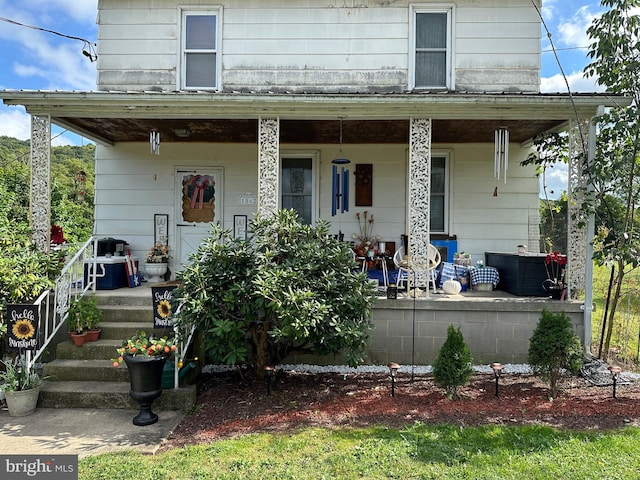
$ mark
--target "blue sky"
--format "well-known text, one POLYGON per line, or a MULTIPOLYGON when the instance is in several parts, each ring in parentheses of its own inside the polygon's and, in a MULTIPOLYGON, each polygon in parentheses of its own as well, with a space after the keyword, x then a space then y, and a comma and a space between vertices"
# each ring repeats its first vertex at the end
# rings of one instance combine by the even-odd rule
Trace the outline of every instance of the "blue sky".
MULTIPOLYGON (((89 61, 82 53, 83 43, 78 41, 0 21, 0 89, 57 90, 95 90, 96 64, 89 61)), ((559 55, 562 66, 568 78, 573 91, 592 92, 601 90, 592 79, 584 79, 581 72, 587 62, 586 49, 589 43, 586 33, 586 28, 601 9, 599 1, 561 0, 544 0, 542 12, 559 55)), ((0 0, 0 16, 14 21, 55 31, 71 36, 80 37, 95 42, 97 37, 97 0, 0 0)), ((542 43, 542 57, 541 90, 547 92, 566 92, 566 87, 548 41, 544 33, 542 43)), ((2 106, 0 108, 0 134, 23 139, 29 139, 29 118, 21 108, 2 106)), ((63 134, 53 140, 53 144, 82 144, 84 140, 75 135, 63 134)), ((547 183, 566 182, 566 173, 560 170, 551 173, 547 183)), ((54 128, 53 135, 61 133, 62 129, 54 128)))

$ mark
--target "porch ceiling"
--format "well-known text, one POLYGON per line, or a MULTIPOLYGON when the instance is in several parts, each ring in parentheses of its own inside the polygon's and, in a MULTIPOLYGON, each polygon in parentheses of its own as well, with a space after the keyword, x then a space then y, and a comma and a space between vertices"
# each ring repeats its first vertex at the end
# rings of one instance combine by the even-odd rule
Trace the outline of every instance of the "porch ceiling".
POLYGON ((24 105, 28 112, 35 115, 51 115, 52 122, 101 143, 136 142, 147 141, 152 128, 160 132, 162 142, 222 142, 257 143, 258 117, 280 117, 280 139, 282 143, 336 144, 339 140, 339 119, 343 118, 343 144, 385 143, 407 144, 409 140, 409 118, 416 117, 433 119, 432 143, 448 143, 493 142, 495 128, 504 127, 509 128, 512 142, 522 143, 545 131, 562 129, 570 117, 592 118, 599 105, 610 106, 627 104, 631 99, 607 94, 575 94, 571 96, 559 94, 498 94, 439 92, 392 94, 269 94, 182 92, 65 92, 0 90, 0 95, 6 105, 24 105), (189 129, 189 137, 178 137, 175 129, 189 129))
MULTIPOLYGON (((253 119, 208 120, 204 119, 179 119, 83 118, 52 118, 53 123, 59 123, 73 130, 88 132, 106 139, 111 143, 148 141, 150 130, 154 129, 159 130, 162 142, 258 143, 258 121, 253 119), (175 129, 188 129, 192 133, 187 137, 180 137, 175 133, 175 129)), ((564 121, 552 120, 527 121, 467 120, 433 120, 432 143, 445 143, 494 142, 494 129, 505 126, 509 129, 512 142, 519 143, 524 142, 539 133, 559 127, 564 121)), ((409 140, 409 120, 343 120, 343 138, 344 144, 407 144, 409 140)), ((300 144, 337 144, 339 140, 339 120, 281 120, 280 129, 280 139, 281 143, 300 144)))

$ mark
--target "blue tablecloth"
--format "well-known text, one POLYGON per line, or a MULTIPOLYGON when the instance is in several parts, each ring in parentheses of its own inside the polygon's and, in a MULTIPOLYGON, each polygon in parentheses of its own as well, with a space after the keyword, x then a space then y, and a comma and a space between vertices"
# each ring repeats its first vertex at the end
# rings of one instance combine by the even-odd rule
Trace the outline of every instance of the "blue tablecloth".
POLYGON ((471 285, 475 285, 483 283, 491 283, 495 288, 499 281, 499 275, 498 271, 495 267, 487 266, 483 267, 471 267, 469 271, 470 275, 471 285))

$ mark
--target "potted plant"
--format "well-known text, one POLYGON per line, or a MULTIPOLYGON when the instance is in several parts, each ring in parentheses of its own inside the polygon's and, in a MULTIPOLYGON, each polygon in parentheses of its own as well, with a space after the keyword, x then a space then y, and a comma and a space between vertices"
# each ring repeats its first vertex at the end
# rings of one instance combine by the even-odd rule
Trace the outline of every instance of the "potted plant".
POLYGON ((69 335, 72 342, 77 346, 82 346, 86 341, 86 337, 87 333, 86 331, 79 313, 77 312, 73 315, 69 314, 68 318, 69 328, 69 335))
POLYGON ((152 403, 162 394, 162 374, 166 360, 171 356, 177 356, 177 349, 173 338, 148 336, 143 330, 123 342, 123 346, 117 349, 118 357, 114 362, 114 367, 118 367, 123 361, 128 366, 131 387, 130 396, 140 405, 140 411, 133 420, 133 424, 139 426, 151 425, 158 421, 158 416, 151 411, 152 403))
POLYGON ((144 271, 149 276, 148 281, 154 283, 161 282, 168 269, 168 263, 171 258, 168 247, 167 245, 157 243, 146 253, 144 271))
POLYGON ((561 299, 565 288, 565 267, 567 263, 567 257, 556 251, 547 254, 545 258, 545 267, 547 275, 547 279, 543 283, 543 288, 550 293, 552 298, 557 299, 561 299))
POLYGON ((85 331, 84 342, 89 342, 98 340, 101 330, 98 326, 102 312, 97 306, 95 297, 93 296, 87 298, 77 298, 71 305, 68 312, 70 319, 75 319, 75 330, 79 330, 78 325, 84 333, 85 331))
POLYGON ((6 399, 7 406, 10 416, 25 416, 34 412, 38 401, 40 391, 44 381, 36 372, 30 372, 23 367, 22 360, 18 359, 15 363, 8 361, 1 361, 4 370, 0 372, 0 383, 4 392, 6 399))

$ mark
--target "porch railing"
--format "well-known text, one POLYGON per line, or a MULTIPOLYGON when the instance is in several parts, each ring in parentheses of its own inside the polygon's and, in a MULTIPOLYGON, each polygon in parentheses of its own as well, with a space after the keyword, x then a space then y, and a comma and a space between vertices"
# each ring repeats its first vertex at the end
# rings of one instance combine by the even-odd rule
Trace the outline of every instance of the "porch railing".
MULTIPOLYGON (((91 290, 95 292, 97 271, 95 254, 97 250, 96 239, 92 237, 77 249, 70 247, 71 252, 75 251, 74 255, 65 265, 55 283, 54 289, 43 292, 34 304, 38 306, 39 320, 38 328, 40 341, 40 346, 35 352, 27 351, 25 358, 25 365, 29 372, 36 364, 67 320, 69 308, 72 302, 82 297, 87 291, 91 290)), ((194 326, 181 332, 174 326, 178 350, 176 367, 186 361, 187 352, 192 342, 196 327, 194 326)), ((179 389, 180 368, 174 368, 174 387, 179 389)), ((182 305, 175 310, 177 316, 182 305)))
POLYGON ((70 254, 74 252, 73 256, 65 265, 55 282, 54 289, 43 292, 34 303, 38 306, 39 316, 38 333, 40 340, 40 346, 35 352, 27 351, 26 356, 26 368, 30 371, 46 350, 67 319, 71 302, 76 300, 89 290, 95 290, 96 280, 96 268, 87 268, 89 275, 85 276, 85 264, 95 264, 96 240, 92 237, 81 246, 71 245, 67 247, 70 254))

